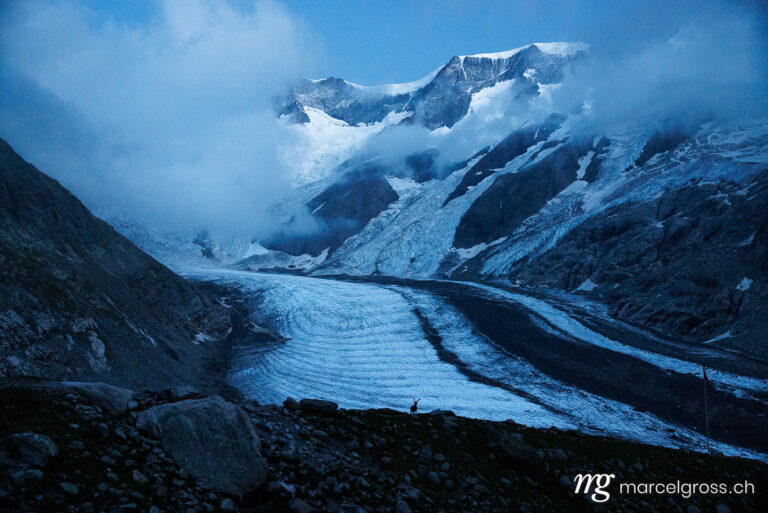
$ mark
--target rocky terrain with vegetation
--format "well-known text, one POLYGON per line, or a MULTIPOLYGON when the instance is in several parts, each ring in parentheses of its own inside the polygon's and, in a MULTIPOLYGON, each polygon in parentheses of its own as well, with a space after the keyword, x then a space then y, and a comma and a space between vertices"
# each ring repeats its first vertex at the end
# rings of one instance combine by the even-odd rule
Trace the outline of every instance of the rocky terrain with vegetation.
POLYGON ((494 422, 465 418, 440 410, 413 415, 395 410, 342 410, 333 402, 314 399, 286 400, 283 405, 264 405, 231 397, 206 396, 189 387, 134 391, 97 383, 76 383, 5 379, 0 394, 0 512, 92 512, 96 511, 205 512, 209 511, 372 512, 598 511, 765 512, 768 467, 760 462, 666 449, 552 429, 530 429, 510 421, 494 422), (619 495, 616 482, 751 482, 757 493, 745 495, 699 495, 688 498, 667 494, 619 495), (610 502, 599 503, 582 494, 574 494, 574 477, 581 473, 615 473, 610 502))

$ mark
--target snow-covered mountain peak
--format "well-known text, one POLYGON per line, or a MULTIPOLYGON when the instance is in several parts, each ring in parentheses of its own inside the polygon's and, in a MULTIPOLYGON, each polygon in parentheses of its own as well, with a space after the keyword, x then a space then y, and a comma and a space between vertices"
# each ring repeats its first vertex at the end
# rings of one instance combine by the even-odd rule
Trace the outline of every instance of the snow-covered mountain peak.
POLYGON ((589 45, 582 42, 551 42, 547 43, 535 43, 526 45, 510 50, 492 53, 485 53, 462 56, 459 57, 462 59, 470 58, 499 60, 508 59, 522 51, 534 47, 546 54, 565 56, 571 56, 580 53, 586 53, 589 49, 589 45))
POLYGON ((441 71, 444 66, 441 66, 420 79, 406 83, 386 84, 371 86, 367 86, 358 84, 345 80, 346 84, 359 90, 374 94, 394 96, 412 93, 423 87, 433 80, 437 74, 441 71))
POLYGON ((420 79, 407 83, 366 86, 335 77, 316 80, 304 80, 294 85, 290 93, 279 101, 278 113, 296 122, 305 124, 311 122, 305 108, 317 109, 352 126, 379 123, 392 113, 407 112, 407 120, 419 123, 432 130, 443 127, 451 127, 467 114, 472 95, 499 82, 514 80, 521 80, 525 96, 537 96, 541 85, 557 84, 562 80, 564 67, 571 61, 584 55, 589 46, 579 42, 531 43, 509 51, 453 57, 445 64, 420 79))

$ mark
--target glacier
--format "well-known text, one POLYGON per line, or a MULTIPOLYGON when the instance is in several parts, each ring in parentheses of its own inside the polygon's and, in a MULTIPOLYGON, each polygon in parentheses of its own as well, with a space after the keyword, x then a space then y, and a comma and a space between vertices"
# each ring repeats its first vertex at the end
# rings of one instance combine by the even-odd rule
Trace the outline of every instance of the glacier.
MULTIPOLYGON (((615 436, 665 446, 702 451, 706 444, 702 435, 622 403, 595 395, 546 376, 525 360, 509 354, 474 329, 461 313, 434 294, 404 286, 340 281, 321 278, 220 269, 187 267, 183 273, 193 278, 237 287, 248 297, 253 318, 279 333, 284 339, 236 348, 229 381, 247 396, 263 403, 281 403, 287 397, 331 398, 343 408, 388 408, 406 410, 414 397, 421 398, 420 407, 425 410, 446 409, 465 416, 495 420, 510 420, 533 427, 554 427, 615 436), (419 314, 439 333, 443 347, 458 356, 461 366, 444 361, 427 338, 419 314), (470 377, 461 367, 471 370, 470 377)), ((524 304, 551 321, 554 314, 535 299, 491 289, 493 293, 524 304)), ((766 459, 762 453, 714 441, 711 446, 724 454, 766 459)), ((570 334, 583 337, 584 328, 570 329, 579 324, 562 311, 555 311, 561 325, 570 334)), ((751 382, 736 380, 729 383, 749 388, 751 382)), ((721 374, 711 379, 726 380, 721 374)))

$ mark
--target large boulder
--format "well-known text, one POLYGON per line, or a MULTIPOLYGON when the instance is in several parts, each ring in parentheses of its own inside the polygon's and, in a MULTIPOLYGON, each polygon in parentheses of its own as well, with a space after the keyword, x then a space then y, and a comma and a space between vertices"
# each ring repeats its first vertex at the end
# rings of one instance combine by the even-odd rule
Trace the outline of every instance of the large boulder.
POLYGON ((201 393, 196 388, 189 386, 173 386, 160 391, 158 395, 167 402, 173 402, 193 398, 199 398, 205 395, 201 393))
POLYGON ((100 382, 62 382, 61 385, 65 388, 74 391, 87 398, 92 403, 113 415, 125 414, 128 410, 128 404, 133 395, 132 391, 127 389, 114 386, 100 382))
POLYGON ((5 438, 0 444, 3 450, 13 459, 31 466, 38 467, 44 467, 52 458, 58 454, 58 449, 54 442, 46 435, 34 433, 18 433, 5 438))
POLYGON ((303 398, 299 403, 302 411, 324 414, 332 414, 336 412, 338 408, 338 404, 334 402, 318 399, 303 398))
POLYGON ((518 434, 498 431, 491 426, 486 426, 484 434, 487 442, 489 451, 493 454, 496 460, 506 466, 518 466, 531 469, 540 467, 541 462, 541 457, 535 448, 523 441, 522 436, 518 434))
POLYGON ((203 486, 226 493, 241 495, 249 493, 263 484, 267 476, 267 463, 260 451, 260 441, 246 412, 241 408, 218 397, 194 399, 156 406, 140 413, 137 420, 137 426, 160 440, 163 447, 180 466, 196 478, 203 486))

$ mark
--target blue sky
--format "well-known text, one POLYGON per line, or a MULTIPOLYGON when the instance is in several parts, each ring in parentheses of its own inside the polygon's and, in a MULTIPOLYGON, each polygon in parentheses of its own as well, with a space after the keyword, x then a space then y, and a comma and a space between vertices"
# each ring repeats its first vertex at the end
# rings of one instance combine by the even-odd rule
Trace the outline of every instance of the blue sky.
MULTIPOLYGON (((668 37, 676 30, 678 21, 702 11, 700 2, 689 1, 629 0, 420 0, 416 1, 328 0, 285 0, 276 2, 286 8, 312 42, 316 55, 306 73, 312 77, 337 76, 366 85, 382 83, 413 81, 441 65, 454 55, 500 51, 536 42, 580 40, 617 51, 623 46, 630 47, 651 42, 658 37, 668 37)), ((91 7, 122 23, 142 25, 151 20, 158 7, 151 2, 100 2, 89 0, 91 7)), ((230 0, 244 11, 253 10, 253 0, 230 0)))
POLYGON ((454 55, 490 52, 511 49, 531 42, 568 40, 581 35, 572 25, 574 15, 583 19, 599 17, 598 11, 607 8, 613 10, 613 2, 600 9, 586 8, 583 1, 485 1, 457 0, 395 1, 391 2, 332 0, 320 2, 309 0, 288 0, 285 4, 291 12, 317 34, 325 46, 325 62, 320 63, 318 72, 323 75, 331 74, 364 84, 412 81, 441 65, 454 55))
POLYGON ((592 44, 598 52, 633 52, 672 36, 682 24, 696 18, 707 19, 719 12, 746 9, 753 13, 761 8, 765 12, 765 3, 749 0, 697 0, 425 0, 409 1, 323 0, 286 0, 284 5, 318 37, 325 48, 325 59, 318 63, 320 76, 334 75, 366 85, 380 83, 412 81, 445 63, 451 56, 507 50, 534 42, 583 41, 592 44))

